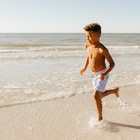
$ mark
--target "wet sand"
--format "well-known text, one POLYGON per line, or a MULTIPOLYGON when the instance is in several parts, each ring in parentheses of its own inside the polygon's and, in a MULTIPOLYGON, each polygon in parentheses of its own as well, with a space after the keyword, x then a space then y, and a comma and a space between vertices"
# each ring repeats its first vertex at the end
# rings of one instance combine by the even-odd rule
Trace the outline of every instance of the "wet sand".
POLYGON ((113 94, 103 99, 103 115, 104 119, 102 124, 98 125, 99 124, 95 125, 97 117, 97 113, 95 108, 95 104, 93 100, 92 93, 88 93, 76 95, 69 98, 64 98, 51 101, 48 101, 24 104, 19 104, 11 106, 3 107, 0 108, 0 139, 3 140, 104 140, 139 140, 140 135, 139 130, 140 132, 140 85, 133 85, 135 86, 121 87, 120 90, 121 100, 119 101, 113 94))

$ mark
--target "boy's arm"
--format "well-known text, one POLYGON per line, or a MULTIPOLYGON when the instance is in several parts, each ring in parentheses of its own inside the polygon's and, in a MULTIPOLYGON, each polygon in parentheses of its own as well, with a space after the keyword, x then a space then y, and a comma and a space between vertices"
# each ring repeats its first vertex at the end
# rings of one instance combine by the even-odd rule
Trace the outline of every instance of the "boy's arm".
POLYGON ((89 57, 87 55, 86 61, 84 67, 83 69, 82 67, 82 70, 80 72, 81 75, 84 73, 87 68, 87 67, 89 63, 89 57))
MULTIPOLYGON (((85 64, 81 71, 80 72, 81 75, 84 73, 87 68, 87 67, 89 63, 89 57, 87 55, 86 59, 85 64)), ((85 47, 86 51, 88 48, 88 44, 86 43, 84 47, 85 47)))
POLYGON ((109 64, 108 69, 107 67, 106 71, 105 71, 100 75, 104 77, 105 76, 114 68, 115 64, 115 63, 113 59, 108 50, 109 49, 104 49, 103 52, 103 54, 107 60, 109 64))

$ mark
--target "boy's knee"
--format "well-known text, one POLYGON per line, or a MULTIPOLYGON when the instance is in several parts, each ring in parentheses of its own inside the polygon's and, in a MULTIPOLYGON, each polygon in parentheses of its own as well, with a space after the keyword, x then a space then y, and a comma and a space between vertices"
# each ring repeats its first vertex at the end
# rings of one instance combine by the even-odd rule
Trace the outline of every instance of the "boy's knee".
POLYGON ((100 98, 100 92, 96 91, 94 91, 94 99, 97 100, 100 98))

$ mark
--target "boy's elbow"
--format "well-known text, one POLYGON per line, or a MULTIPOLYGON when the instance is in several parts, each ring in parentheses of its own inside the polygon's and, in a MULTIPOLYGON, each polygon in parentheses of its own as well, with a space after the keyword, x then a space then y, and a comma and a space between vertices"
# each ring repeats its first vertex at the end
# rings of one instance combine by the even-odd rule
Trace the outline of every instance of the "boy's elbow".
POLYGON ((115 63, 113 62, 114 63, 110 63, 110 67, 113 68, 115 67, 115 63))
POLYGON ((115 63, 113 61, 112 65, 113 69, 115 67, 115 63))

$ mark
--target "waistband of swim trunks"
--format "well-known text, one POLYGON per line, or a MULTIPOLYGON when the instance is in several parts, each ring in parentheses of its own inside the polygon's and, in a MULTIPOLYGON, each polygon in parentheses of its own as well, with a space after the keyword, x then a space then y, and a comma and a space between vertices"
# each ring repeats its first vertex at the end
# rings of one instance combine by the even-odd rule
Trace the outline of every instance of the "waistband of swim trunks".
POLYGON ((98 75, 99 75, 104 72, 107 68, 106 68, 102 70, 97 72, 92 72, 93 74, 98 75))

